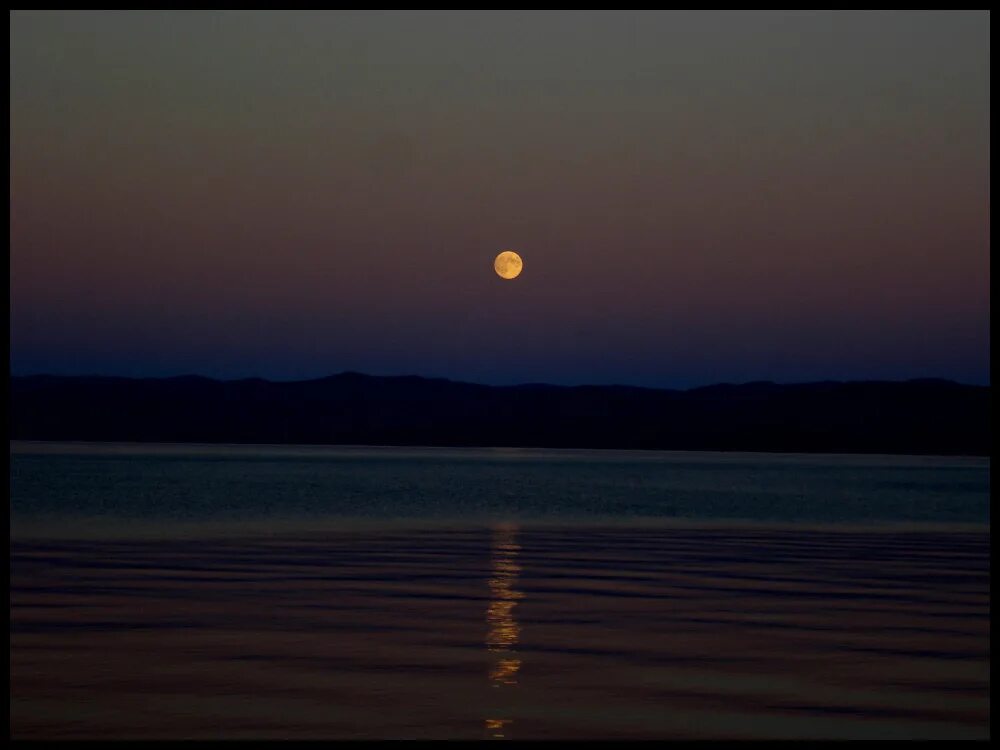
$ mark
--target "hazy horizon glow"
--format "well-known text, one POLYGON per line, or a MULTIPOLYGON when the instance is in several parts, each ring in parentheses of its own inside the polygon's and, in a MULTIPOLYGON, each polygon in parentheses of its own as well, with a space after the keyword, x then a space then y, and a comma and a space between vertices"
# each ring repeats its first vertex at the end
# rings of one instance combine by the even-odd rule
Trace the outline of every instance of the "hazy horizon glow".
POLYGON ((612 383, 682 388, 722 381, 947 378, 970 383, 989 383, 989 12, 16 12, 10 15, 11 71, 10 212, 11 372, 28 373, 310 378, 348 370, 380 374, 417 374, 489 383, 612 383), (524 257, 526 273, 507 283, 492 270, 496 254, 509 247, 524 257))

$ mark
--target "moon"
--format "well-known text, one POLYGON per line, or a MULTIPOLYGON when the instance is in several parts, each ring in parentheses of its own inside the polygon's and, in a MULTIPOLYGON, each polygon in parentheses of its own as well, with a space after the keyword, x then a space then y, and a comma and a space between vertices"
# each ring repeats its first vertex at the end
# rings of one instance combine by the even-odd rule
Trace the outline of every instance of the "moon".
POLYGON ((514 279, 521 273, 523 266, 523 262, 520 256, 514 251, 506 250, 497 255, 494 262, 494 268, 497 274, 502 278, 508 280, 514 279))

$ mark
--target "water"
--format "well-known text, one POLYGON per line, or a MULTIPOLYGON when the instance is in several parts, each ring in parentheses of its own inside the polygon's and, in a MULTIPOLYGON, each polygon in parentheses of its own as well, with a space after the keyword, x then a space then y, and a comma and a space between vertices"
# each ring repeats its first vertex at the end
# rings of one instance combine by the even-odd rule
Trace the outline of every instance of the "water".
POLYGON ((49 521, 182 522, 313 522, 320 519, 519 520, 580 520, 679 519, 778 522, 866 523, 877 522, 987 523, 989 519, 989 458, 696 453, 621 451, 564 451, 537 449, 431 449, 332 447, 129 445, 12 443, 11 492, 14 527, 49 521))
POLYGON ((989 736, 989 537, 982 532, 834 531, 763 529, 526 528, 500 523, 489 529, 377 530, 204 540, 64 540, 19 542, 12 548, 12 637, 11 724, 14 738, 548 739, 812 738, 817 739, 969 739, 989 736))
POLYGON ((13 444, 11 475, 11 737, 19 739, 984 739, 989 738, 989 459, 563 451, 13 444))

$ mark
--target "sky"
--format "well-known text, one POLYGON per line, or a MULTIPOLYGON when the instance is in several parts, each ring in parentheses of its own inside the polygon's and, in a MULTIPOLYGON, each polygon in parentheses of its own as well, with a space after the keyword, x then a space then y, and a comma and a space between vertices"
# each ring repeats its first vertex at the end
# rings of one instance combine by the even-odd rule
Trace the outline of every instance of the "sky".
POLYGON ((348 370, 384 375, 415 374, 497 384, 532 382, 690 387, 718 382, 944 378, 989 384, 989 12, 680 12, 16 11, 10 14, 10 245, 11 373, 310 378, 348 370), (494 256, 509 248, 523 256, 524 271, 516 280, 502 281, 493 271, 494 256))

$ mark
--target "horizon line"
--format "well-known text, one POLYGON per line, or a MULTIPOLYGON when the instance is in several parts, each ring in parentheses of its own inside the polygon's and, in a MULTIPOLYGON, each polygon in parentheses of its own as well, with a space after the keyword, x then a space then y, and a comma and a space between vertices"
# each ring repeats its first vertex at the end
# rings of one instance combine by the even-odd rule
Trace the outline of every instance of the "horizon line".
POLYGON ((642 390, 685 392, 717 387, 774 386, 783 387, 828 384, 882 384, 937 383, 967 387, 990 388, 990 383, 969 383, 943 377, 927 376, 894 379, 878 378, 804 380, 798 381, 751 380, 743 381, 719 381, 688 387, 644 386, 619 383, 591 383, 561 384, 533 381, 499 385, 447 377, 414 374, 378 375, 352 370, 343 371, 317 377, 282 379, 274 379, 257 376, 249 376, 225 378, 189 373, 174 375, 144 376, 114 375, 92 373, 80 374, 58 374, 42 372, 23 374, 9 373, 9 379, 20 378, 95 379, 144 381, 155 380, 202 380, 220 383, 232 383, 254 381, 276 384, 296 384, 311 383, 345 377, 356 377, 386 380, 417 380, 434 381, 490 388, 516 388, 535 387, 558 388, 616 388, 642 390))

